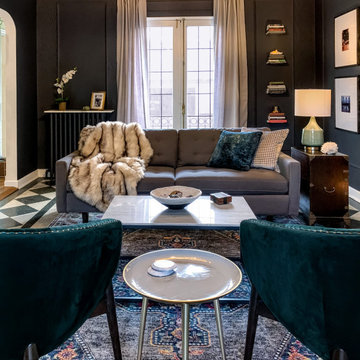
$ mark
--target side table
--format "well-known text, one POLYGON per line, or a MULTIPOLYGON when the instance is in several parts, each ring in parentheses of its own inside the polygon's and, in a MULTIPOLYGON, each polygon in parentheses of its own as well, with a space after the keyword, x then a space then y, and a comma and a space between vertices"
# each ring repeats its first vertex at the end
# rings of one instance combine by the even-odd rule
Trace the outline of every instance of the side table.
POLYGON ((142 304, 139 342, 137 359, 141 360, 148 301, 150 299, 158 302, 182 304, 182 346, 183 360, 189 360, 189 333, 190 305, 206 302, 213 301, 214 305, 221 350, 223 360, 226 360, 223 338, 223 334, 219 298, 233 291, 241 282, 242 274, 239 268, 231 261, 219 255, 206 251, 190 249, 166 249, 146 253, 130 261, 124 269, 123 276, 127 285, 143 297, 142 304), (165 277, 153 277, 146 272, 153 262, 160 259, 173 261, 176 265, 175 273, 165 277))
POLYGON ((324 154, 319 151, 312 153, 308 153, 302 148, 291 147, 291 156, 300 162, 301 166, 301 186, 300 209, 309 220, 309 225, 313 225, 315 222, 326 223, 330 221, 335 223, 340 221, 346 225, 350 225, 349 210, 348 187, 348 178, 349 174, 348 165, 349 159, 347 155, 341 153, 337 153, 333 155, 324 154))

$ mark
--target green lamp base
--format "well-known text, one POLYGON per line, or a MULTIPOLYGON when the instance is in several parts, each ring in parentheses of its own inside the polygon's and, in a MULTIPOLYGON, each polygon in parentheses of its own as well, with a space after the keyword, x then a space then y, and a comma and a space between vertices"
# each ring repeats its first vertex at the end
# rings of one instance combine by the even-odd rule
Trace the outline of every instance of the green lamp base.
POLYGON ((324 142, 324 138, 323 131, 319 125, 318 125, 314 116, 312 116, 309 122, 306 126, 302 131, 302 137, 301 142, 307 152, 312 152, 319 151, 321 146, 324 142))

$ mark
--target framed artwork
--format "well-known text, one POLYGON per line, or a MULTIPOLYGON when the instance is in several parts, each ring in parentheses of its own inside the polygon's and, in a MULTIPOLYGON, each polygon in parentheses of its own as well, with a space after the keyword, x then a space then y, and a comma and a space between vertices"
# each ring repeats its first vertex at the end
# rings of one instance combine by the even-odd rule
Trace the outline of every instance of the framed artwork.
POLYGON ((359 123, 359 76, 349 77, 335 78, 335 126, 336 128, 358 133, 360 128, 359 123))
POLYGON ((359 23, 360 16, 359 15, 359 9, 357 8, 353 10, 337 17, 335 17, 335 67, 351 66, 360 64, 359 58, 360 54, 359 47, 359 32, 360 28, 359 23))
POLYGON ((103 110, 105 105, 105 101, 106 93, 105 91, 100 91, 102 92, 92 92, 90 105, 90 109, 95 110, 103 110))

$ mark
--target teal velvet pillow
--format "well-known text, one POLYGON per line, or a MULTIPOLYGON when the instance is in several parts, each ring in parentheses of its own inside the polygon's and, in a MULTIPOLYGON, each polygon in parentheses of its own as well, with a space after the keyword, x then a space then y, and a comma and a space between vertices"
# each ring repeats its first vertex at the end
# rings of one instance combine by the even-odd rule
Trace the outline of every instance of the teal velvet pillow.
POLYGON ((220 136, 217 144, 207 165, 210 167, 215 167, 228 168, 247 171, 249 170, 258 146, 262 133, 263 132, 237 132, 223 131, 220 136))

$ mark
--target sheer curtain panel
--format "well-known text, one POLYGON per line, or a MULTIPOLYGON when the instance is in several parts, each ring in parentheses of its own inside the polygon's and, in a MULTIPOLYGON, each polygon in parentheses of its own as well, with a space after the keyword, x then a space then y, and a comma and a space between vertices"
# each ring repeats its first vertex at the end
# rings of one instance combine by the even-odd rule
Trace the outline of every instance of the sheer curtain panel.
POLYGON ((149 112, 148 109, 148 91, 147 68, 146 16, 146 0, 117 0, 117 69, 118 99, 117 120, 127 123, 132 122, 138 122, 142 127, 146 127, 149 112))
POLYGON ((214 110, 214 127, 235 127, 247 125, 248 107, 248 84, 247 61, 245 24, 244 0, 214 0, 215 51, 215 77, 214 110))

